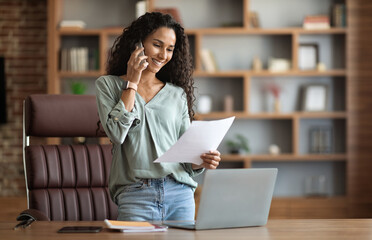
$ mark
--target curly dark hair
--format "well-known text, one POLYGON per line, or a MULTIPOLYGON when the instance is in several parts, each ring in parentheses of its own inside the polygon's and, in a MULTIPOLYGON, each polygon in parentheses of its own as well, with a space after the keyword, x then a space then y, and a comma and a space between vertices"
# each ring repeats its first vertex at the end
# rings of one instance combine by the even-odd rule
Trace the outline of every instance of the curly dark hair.
POLYGON ((143 42, 147 36, 162 27, 173 29, 176 35, 176 42, 172 58, 155 76, 163 82, 169 82, 182 88, 186 94, 190 120, 192 121, 194 117, 194 112, 192 108, 195 100, 194 91, 194 81, 192 76, 193 70, 192 56, 189 51, 189 45, 188 38, 184 32, 184 28, 169 15, 156 12, 148 12, 132 22, 129 27, 124 28, 123 32, 115 41, 113 46, 110 50, 107 67, 107 74, 119 76, 126 74, 127 70, 127 63, 131 54, 136 48, 135 44, 140 41, 143 42))

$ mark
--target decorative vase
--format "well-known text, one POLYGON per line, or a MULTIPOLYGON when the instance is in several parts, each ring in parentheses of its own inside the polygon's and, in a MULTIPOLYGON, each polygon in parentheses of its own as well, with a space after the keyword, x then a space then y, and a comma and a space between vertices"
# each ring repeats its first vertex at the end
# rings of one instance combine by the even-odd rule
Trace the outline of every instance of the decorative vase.
POLYGON ((210 112, 211 112, 212 104, 212 100, 210 96, 208 95, 201 95, 198 100, 197 109, 198 112, 202 114, 206 114, 210 112))
POLYGON ((280 100, 277 98, 275 98, 274 103, 274 111, 275 113, 279 113, 280 111, 280 100))
POLYGON ((234 99, 233 98, 231 95, 226 95, 224 99, 224 111, 227 112, 233 112, 234 99))
POLYGON ((262 64, 261 60, 257 57, 256 56, 253 60, 253 65, 252 63, 253 67, 253 70, 256 71, 261 71, 262 69, 262 64))

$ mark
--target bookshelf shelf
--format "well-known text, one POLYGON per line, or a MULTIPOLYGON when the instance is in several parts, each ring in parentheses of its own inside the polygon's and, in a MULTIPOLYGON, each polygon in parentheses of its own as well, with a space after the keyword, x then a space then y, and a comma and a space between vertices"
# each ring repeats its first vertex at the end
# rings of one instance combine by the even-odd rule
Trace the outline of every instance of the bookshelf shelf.
POLYGON ((296 154, 289 154, 271 155, 267 154, 257 155, 250 155, 226 154, 222 155, 222 160, 225 161, 248 161, 246 160, 252 161, 271 162, 280 161, 278 162, 287 161, 291 162, 294 161, 323 161, 330 162, 328 161, 346 162, 347 156, 344 154, 306 154, 302 155, 296 154))
POLYGON ((58 32, 59 35, 62 36, 84 36, 88 35, 89 36, 94 35, 99 36, 103 31, 100 29, 76 29, 72 30, 68 29, 59 29, 58 32))
POLYGON ((218 71, 212 72, 200 71, 196 70, 194 73, 194 76, 197 77, 243 77, 247 75, 248 73, 248 71, 241 70, 233 71, 218 71))
POLYGON ((233 112, 230 113, 226 112, 213 112, 206 114, 197 114, 196 117, 198 119, 212 119, 225 118, 229 117, 234 116, 238 119, 320 119, 324 118, 329 119, 347 119, 347 112, 304 112, 282 113, 257 113, 233 112))
POLYGON ((121 27, 112 27, 110 28, 105 28, 101 30, 104 33, 110 35, 119 35, 123 32, 123 28, 121 27))
POLYGON ((244 70, 219 71, 212 72, 200 71, 196 71, 194 72, 194 76, 199 77, 243 77, 248 76, 257 77, 280 76, 322 76, 345 77, 346 75, 346 70, 344 69, 332 69, 334 70, 318 71, 310 71, 312 70, 305 71, 295 70, 279 72, 272 72, 265 70, 260 71, 244 70))
POLYGON ((345 112, 316 112, 312 113, 308 112, 300 112, 298 113, 294 113, 294 116, 300 118, 323 118, 338 119, 338 118, 342 119, 346 119, 347 117, 347 113, 345 112))
POLYGON ((79 72, 74 72, 60 71, 59 74, 60 77, 92 77, 97 77, 103 74, 102 72, 98 71, 79 72))
POLYGON ((294 30, 294 33, 303 34, 347 34, 348 30, 347 28, 333 28, 325 30, 309 30, 301 28, 299 28, 294 30))
POLYGON ((186 33, 196 35, 196 34, 205 35, 224 35, 226 34, 237 35, 241 34, 242 35, 250 34, 255 35, 280 35, 303 34, 346 34, 347 30, 346 28, 333 28, 322 30, 309 30, 302 28, 283 28, 277 29, 253 28, 249 28, 238 27, 234 28, 210 28, 188 29, 187 28, 186 33))
POLYGON ((112 28, 94 29, 58 29, 58 34, 61 36, 75 36, 94 35, 100 35, 104 34, 111 35, 119 35, 122 33, 123 29, 124 28, 118 27, 110 27, 112 28))

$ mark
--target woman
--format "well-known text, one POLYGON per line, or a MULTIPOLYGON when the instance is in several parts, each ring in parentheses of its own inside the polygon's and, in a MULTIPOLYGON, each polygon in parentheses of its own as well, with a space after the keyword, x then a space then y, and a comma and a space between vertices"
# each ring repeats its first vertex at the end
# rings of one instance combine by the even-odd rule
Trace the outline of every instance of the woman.
POLYGON ((153 163, 153 161, 163 154, 176 142, 189 126, 193 116, 192 106, 194 101, 192 71, 192 62, 187 38, 182 27, 169 16, 158 13, 147 13, 130 24, 116 40, 110 53, 107 70, 108 75, 99 77, 96 82, 97 101, 100 120, 107 135, 113 143, 113 158, 109 181, 109 186, 111 197, 118 205, 118 220, 146 221, 157 220, 193 220, 195 211, 193 192, 197 185, 192 177, 202 172, 204 168, 211 169, 217 168, 220 160, 220 153, 216 150, 201 155, 203 162, 200 166, 188 163, 153 163), (143 48, 138 46, 139 42, 143 43, 143 48))

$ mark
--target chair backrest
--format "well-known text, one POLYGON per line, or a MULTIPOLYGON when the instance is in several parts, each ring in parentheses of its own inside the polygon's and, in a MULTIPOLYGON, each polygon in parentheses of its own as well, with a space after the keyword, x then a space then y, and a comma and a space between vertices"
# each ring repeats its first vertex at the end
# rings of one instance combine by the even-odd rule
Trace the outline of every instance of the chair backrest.
POLYGON ((117 207, 110 198, 107 186, 112 157, 111 152, 111 145, 98 144, 54 145, 29 144, 29 137, 100 137, 105 136, 102 129, 96 134, 98 115, 95 96, 63 95, 46 95, 31 95, 26 98, 24 105, 24 162, 28 204, 28 209, 36 209, 43 212, 51 220, 67 221, 82 220, 93 221, 91 220, 117 219, 117 207))

